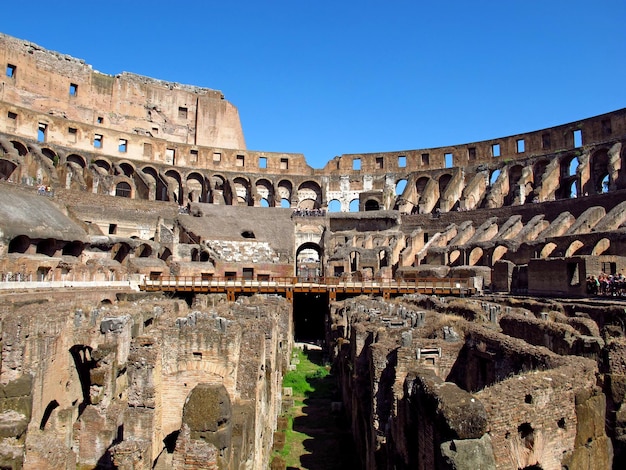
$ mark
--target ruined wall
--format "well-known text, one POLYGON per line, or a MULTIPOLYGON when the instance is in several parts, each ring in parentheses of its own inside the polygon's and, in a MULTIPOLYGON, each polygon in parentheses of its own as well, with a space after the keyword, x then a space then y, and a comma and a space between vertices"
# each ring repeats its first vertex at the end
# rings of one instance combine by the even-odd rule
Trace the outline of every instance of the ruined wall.
POLYGON ((2 302, 2 358, 0 376, 3 425, 14 423, 3 435, 0 459, 11 468, 110 468, 115 462, 116 468, 170 468, 176 459, 184 459, 188 468, 205 468, 206 461, 198 460, 192 465, 193 449, 201 446, 220 468, 263 468, 267 466, 280 402, 282 374, 286 368, 292 341, 290 305, 280 298, 245 298, 237 303, 227 303, 219 296, 199 296, 192 311, 184 302, 136 296, 105 306, 76 291, 73 299, 51 303, 46 296, 2 302), (213 407, 204 398, 191 410, 183 409, 190 396, 207 386, 223 387, 224 414, 211 423, 198 424, 197 418, 213 407))

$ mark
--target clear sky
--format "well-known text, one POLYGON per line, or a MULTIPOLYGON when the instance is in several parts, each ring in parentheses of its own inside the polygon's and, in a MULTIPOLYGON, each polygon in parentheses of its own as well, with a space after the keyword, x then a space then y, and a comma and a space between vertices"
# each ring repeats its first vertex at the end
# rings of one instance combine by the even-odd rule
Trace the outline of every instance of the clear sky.
POLYGON ((471 142, 525 132, 565 123, 626 107, 626 0, 508 0, 438 1, 404 0, 318 1, 295 0, 217 1, 109 0, 104 2, 53 0, 5 1, 1 8, 0 31, 82 59, 101 72, 115 74, 126 71, 166 80, 218 89, 239 109, 248 150, 304 153, 310 166, 321 168, 336 155, 426 148, 471 142))

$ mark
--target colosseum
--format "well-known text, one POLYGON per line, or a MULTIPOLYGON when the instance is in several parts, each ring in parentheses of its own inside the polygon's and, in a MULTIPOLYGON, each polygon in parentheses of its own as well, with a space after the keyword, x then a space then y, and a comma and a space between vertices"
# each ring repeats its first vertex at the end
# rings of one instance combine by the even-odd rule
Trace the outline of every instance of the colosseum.
POLYGON ((113 76, 99 73, 84 61, 0 34, 0 332, 0 469, 252 469, 285 468, 273 455, 288 392, 282 377, 295 367, 293 351, 297 342, 320 345, 338 390, 332 409, 347 423, 360 469, 507 469, 580 470, 626 468, 626 108, 533 132, 445 147, 336 156, 320 169, 310 167, 302 154, 247 150, 237 108, 219 91, 124 73, 113 76))

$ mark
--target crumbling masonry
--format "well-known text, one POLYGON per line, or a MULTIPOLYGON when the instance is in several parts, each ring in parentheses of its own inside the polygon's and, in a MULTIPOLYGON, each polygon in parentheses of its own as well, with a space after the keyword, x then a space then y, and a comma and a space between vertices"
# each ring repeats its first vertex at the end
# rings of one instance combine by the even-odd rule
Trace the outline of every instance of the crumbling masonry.
POLYGON ((1 326, 0 399, 0 468, 267 468, 280 403, 282 374, 286 372, 298 319, 290 299, 269 295, 241 296, 234 302, 222 294, 167 296, 135 292, 145 279, 183 278, 196 279, 314 279, 326 284, 436 278, 469 279, 481 298, 445 299, 414 295, 385 299, 368 296, 339 299, 319 314, 323 341, 333 362, 363 468, 443 469, 508 468, 576 469, 619 468, 626 462, 626 317, 620 288, 589 298, 587 279, 605 274, 617 280, 626 268, 626 109, 538 131, 449 147, 336 156, 321 169, 310 168, 302 154, 247 150, 237 109, 218 91, 124 73, 114 76, 99 73, 82 61, 0 33, 0 304, 1 326))

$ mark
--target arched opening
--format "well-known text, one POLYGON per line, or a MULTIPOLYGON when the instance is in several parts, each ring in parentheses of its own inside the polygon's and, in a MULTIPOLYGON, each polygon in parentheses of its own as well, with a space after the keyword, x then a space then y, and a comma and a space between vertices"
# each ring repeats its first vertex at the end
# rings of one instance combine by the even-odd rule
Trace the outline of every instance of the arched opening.
POLYGON ((17 167, 18 166, 14 163, 8 160, 4 159, 0 159, 0 180, 8 180, 11 176, 17 167))
POLYGON ((64 246, 62 251, 62 255, 71 256, 77 257, 81 255, 84 247, 83 243, 79 241, 73 241, 68 243, 64 246))
POLYGON ((282 198, 281 201, 281 208, 290 208, 291 206, 291 204, 289 200, 285 198, 282 198))
POLYGON ((520 190, 523 167, 520 165, 515 165, 508 170, 509 187, 509 191, 505 198, 505 205, 512 205, 521 197, 520 190))
POLYGON ((539 257, 543 259, 547 258, 554 252, 557 247, 558 246, 554 243, 550 242, 545 245, 540 252, 539 257))
POLYGON ((119 197, 131 198, 132 190, 130 184, 126 182, 122 181, 123 182, 119 182, 116 186, 115 195, 119 197))
MULTIPOLYGON (((310 200, 314 202, 314 206, 308 209, 317 209, 321 207, 322 197, 322 192, 320 187, 318 183, 314 181, 304 181, 299 187, 297 193, 298 199, 299 201, 310 200)), ((300 203, 298 207, 304 208, 300 203)))
POLYGON ((189 201, 196 202, 207 202, 206 185, 203 176, 196 172, 192 172, 194 173, 189 174, 186 181, 187 191, 187 197, 189 201))
POLYGON ((121 264, 125 260, 129 253, 130 249, 129 245, 125 243, 119 243, 113 246, 112 253, 113 259, 121 264))
POLYGON ((497 169, 493 171, 492 170, 491 175, 489 181, 489 185, 492 186, 495 184, 501 173, 501 170, 497 169))
POLYGON ((237 205, 252 205, 253 201, 250 197, 250 185, 248 180, 242 177, 238 177, 233 180, 234 190, 237 200, 237 205))
POLYGON ((81 386, 83 400, 79 406, 79 416, 91 402, 90 395, 91 382, 90 371, 95 365, 95 361, 93 360, 91 355, 92 351, 91 347, 84 345, 74 345, 69 350, 74 362, 81 386))
POLYGON ((56 240, 52 239, 46 239, 40 241, 37 245, 36 249, 36 253, 46 255, 51 257, 55 255, 56 251, 56 240))
POLYGON ((134 168, 131 164, 127 162, 119 163, 119 167, 124 175, 128 177, 130 177, 135 173, 135 169, 134 168))
POLYGON ((71 154, 66 158, 66 162, 69 163, 74 163, 82 168, 86 168, 86 163, 84 158, 82 156, 75 154, 71 154))
POLYGON ((151 256, 152 252, 152 248, 150 245, 146 244, 141 244, 137 249, 135 253, 135 256, 139 258, 147 258, 151 256))
POLYGON ((19 235, 10 241, 8 249, 8 253, 26 253, 30 246, 30 238, 24 235, 19 235))
POLYGON ((349 211, 352 212, 359 212, 359 199, 352 199, 354 200, 350 201, 349 207, 349 211))
POLYGON ((460 260, 460 251, 458 250, 453 250, 449 255, 449 259, 448 261, 449 265, 454 266, 458 264, 460 260))
POLYGON ((55 409, 59 407, 59 403, 55 400, 52 400, 47 406, 45 410, 41 420, 39 429, 43 431, 48 423, 52 414, 55 409))
POLYGON ((479 265, 482 259, 483 255, 483 249, 479 247, 475 247, 471 252, 469 257, 468 264, 471 266, 479 265))
POLYGON ((585 187, 585 192, 602 194, 608 192, 610 183, 609 174, 609 160, 608 151, 605 149, 601 149, 593 154, 590 159, 590 167, 591 173, 590 178, 594 188, 589 188, 585 187))
POLYGON ((569 162, 568 166, 567 175, 568 176, 576 176, 579 165, 579 161, 577 157, 573 157, 569 162))
POLYGON ((407 184, 407 180, 405 179, 400 179, 396 184, 395 192, 396 196, 400 196, 403 194, 407 184))
POLYGON ((606 238, 602 238, 604 239, 599 240, 596 244, 592 250, 591 255, 596 256, 598 256, 608 251, 610 247, 610 240, 606 238))
POLYGON ((172 253, 170 249, 166 247, 165 247, 161 249, 161 253, 159 255, 159 259, 166 261, 172 256, 172 253))
POLYGON ((312 279, 323 275, 322 268, 322 249, 318 244, 311 242, 301 244, 296 253, 296 275, 300 278, 312 279))
POLYGON ((105 160, 101 159, 95 159, 97 160, 92 160, 91 165, 94 169, 95 168, 98 173, 105 175, 107 175, 111 173, 111 166, 109 162, 105 160))
POLYGON ((382 268, 389 266, 389 258, 387 250, 381 250, 378 255, 379 267, 379 269, 382 268))
POLYGON ((492 264, 501 259, 508 250, 507 246, 499 245, 494 250, 492 256, 492 264))
POLYGON ((278 196, 281 200, 281 207, 291 207, 292 194, 293 186, 292 182, 288 180, 281 180, 277 186, 277 190, 278 196), (284 199, 290 204, 287 206, 282 206, 284 199))
POLYGON ((11 143, 20 156, 24 156, 27 155, 28 151, 27 147, 25 145, 18 141, 11 141, 11 143))
POLYGON ((341 212, 341 204, 339 200, 335 199, 334 199, 330 201, 328 205, 328 212, 341 212))
POLYGON ((317 204, 315 200, 309 199, 304 199, 299 202, 298 207, 304 210, 312 210, 317 208, 317 204))
POLYGON ((168 192, 171 192, 175 201, 180 205, 184 205, 185 201, 183 200, 182 187, 182 179, 180 174, 177 171, 169 169, 165 174, 167 180, 168 192))
POLYGON ((267 199, 264 198, 260 200, 260 206, 266 208, 270 207, 270 205, 267 199))
POLYGON ((51 160, 52 163, 55 167, 57 163, 58 164, 59 159, 57 154, 52 150, 48 148, 41 148, 41 153, 46 157, 51 160))
POLYGON ((156 169, 152 167, 146 167, 141 170, 148 178, 146 178, 154 183, 155 193, 155 201, 169 201, 168 189, 166 183, 156 169))
POLYGON ((267 207, 274 206, 274 195, 273 186, 271 182, 266 179, 261 179, 256 182, 255 188, 257 196, 260 198, 261 207, 267 207), (263 205, 262 200, 265 200, 266 205, 263 205))
POLYGON ((569 192, 568 198, 576 198, 578 197, 578 193, 576 181, 572 181, 570 184, 569 190, 568 194, 569 192))
POLYGON ((369 200, 367 200, 365 204, 365 211, 372 211, 379 210, 379 205, 378 201, 371 199, 369 200))
POLYGON ((574 240, 570 245, 566 251, 565 256, 566 257, 570 257, 574 255, 577 251, 581 249, 584 245, 585 244, 578 240, 574 240))

